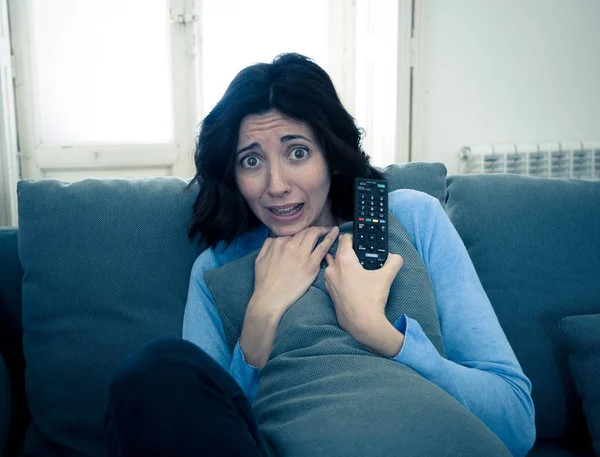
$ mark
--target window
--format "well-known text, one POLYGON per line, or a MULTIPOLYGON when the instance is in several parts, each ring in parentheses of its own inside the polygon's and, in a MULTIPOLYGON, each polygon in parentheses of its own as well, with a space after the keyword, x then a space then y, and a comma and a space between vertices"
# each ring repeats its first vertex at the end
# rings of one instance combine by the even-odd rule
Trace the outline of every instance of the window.
POLYGON ((34 89, 39 105, 40 138, 43 143, 62 144, 75 144, 89 142, 124 143, 165 143, 173 139, 172 88, 170 77, 170 63, 168 9, 164 1, 131 0, 103 0, 99 2, 75 0, 31 0, 32 15, 35 79, 34 89))
POLYGON ((194 173, 192 154, 196 129, 202 118, 223 94, 227 85, 242 67, 261 61, 270 61, 278 53, 294 51, 310 56, 330 74, 344 104, 365 131, 364 148, 377 166, 395 161, 398 7, 395 0, 252 0, 52 0, 9 0, 16 67, 15 76, 22 171, 25 178, 53 177, 68 180, 86 177, 173 175, 188 177, 194 173))

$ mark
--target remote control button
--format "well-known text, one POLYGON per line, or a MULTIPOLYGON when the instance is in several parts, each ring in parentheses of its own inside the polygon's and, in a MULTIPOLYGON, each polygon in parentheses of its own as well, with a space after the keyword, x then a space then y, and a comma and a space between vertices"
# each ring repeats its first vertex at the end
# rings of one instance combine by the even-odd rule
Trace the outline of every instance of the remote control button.
POLYGON ((384 262, 380 261, 378 263, 379 268, 382 268, 384 264, 384 262))
POLYGON ((384 250, 386 249, 382 249, 381 248, 377 249, 378 254, 379 253, 383 253, 384 255, 386 251, 384 250))
MULTIPOLYGON (((364 242, 365 240, 365 234, 361 233, 359 234, 358 235, 358 239, 360 242, 364 242)), ((370 234, 369 237, 371 236, 370 234)))
MULTIPOLYGON (((375 246, 374 245, 370 245, 369 244, 368 249, 371 252, 375 252, 376 250, 375 246)), ((380 251, 379 249, 378 251, 380 251)), ((381 251, 383 251, 382 249, 381 251)))
MULTIPOLYGON (((382 224, 378 224, 377 227, 381 232, 385 234, 386 230, 386 225, 382 224)), ((383 222, 385 221, 380 221, 383 222)))
POLYGON ((366 212, 361 211, 360 213, 359 211, 359 216, 365 217, 366 216, 366 212))
POLYGON ((385 189, 379 189, 379 193, 381 194, 385 194, 385 189))
POLYGON ((384 245, 385 243, 385 237, 382 235, 377 235, 377 241, 380 245, 384 245))
POLYGON ((376 230, 375 226, 371 224, 370 224, 366 227, 366 231, 370 233, 374 233, 376 230))
POLYGON ((379 213, 379 217, 381 218, 385 217, 385 214, 383 213, 379 213))
POLYGON ((363 245, 359 243, 358 246, 358 250, 361 251, 366 251, 366 249, 363 245))
POLYGON ((365 228, 365 223, 361 222, 360 221, 357 225, 357 232, 360 232, 364 230, 365 228))
POLYGON ((376 235, 368 235, 368 240, 371 241, 375 241, 376 237, 376 235))

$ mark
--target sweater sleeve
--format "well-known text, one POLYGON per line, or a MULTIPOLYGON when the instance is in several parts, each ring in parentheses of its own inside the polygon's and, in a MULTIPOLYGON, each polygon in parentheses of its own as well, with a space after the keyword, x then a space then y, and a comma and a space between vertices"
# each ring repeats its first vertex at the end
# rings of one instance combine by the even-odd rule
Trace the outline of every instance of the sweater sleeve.
MULTIPOLYGON (((505 444, 514 456, 524 456, 531 448, 535 440, 535 423, 530 381, 524 374, 500 325, 490 302, 481 284, 464 244, 438 201, 421 193, 410 198, 415 207, 407 224, 413 233, 415 243, 431 276, 442 335, 448 359, 441 357, 417 321, 407 316, 401 316, 393 325, 406 336, 404 344, 395 360, 410 367, 449 393, 487 425, 505 444)), ((401 203, 405 206, 400 211, 399 202, 390 197, 390 210, 406 213, 406 200, 401 203)), ((405 214, 399 214, 399 219, 407 219, 405 214)))
POLYGON ((195 344, 203 350, 210 356, 234 378, 251 403, 254 401, 258 384, 258 369, 246 363, 238 341, 232 354, 228 348, 222 322, 211 295, 204 281, 204 272, 218 266, 210 249, 203 251, 194 264, 189 284, 188 295, 185 309, 182 334, 182 338, 195 344))

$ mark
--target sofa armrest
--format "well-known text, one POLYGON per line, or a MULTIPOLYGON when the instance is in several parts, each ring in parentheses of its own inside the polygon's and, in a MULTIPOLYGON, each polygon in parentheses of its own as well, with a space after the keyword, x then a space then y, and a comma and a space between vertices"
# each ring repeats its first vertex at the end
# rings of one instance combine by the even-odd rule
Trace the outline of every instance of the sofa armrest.
POLYGON ((11 427, 12 409, 12 391, 11 382, 7 368, 1 353, 0 356, 0 455, 2 455, 8 439, 9 431, 11 427))

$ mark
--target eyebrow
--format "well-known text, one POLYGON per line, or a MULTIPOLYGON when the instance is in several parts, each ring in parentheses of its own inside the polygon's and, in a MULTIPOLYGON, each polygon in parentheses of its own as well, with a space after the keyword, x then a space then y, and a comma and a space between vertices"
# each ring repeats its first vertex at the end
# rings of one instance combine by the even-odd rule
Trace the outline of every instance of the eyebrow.
MULTIPOLYGON (((285 135, 280 138, 280 142, 283 143, 291 141, 297 139, 302 139, 310 143, 312 143, 312 141, 306 137, 301 135, 285 135)), ((260 144, 258 142, 254 142, 249 145, 244 147, 237 151, 236 155, 238 155, 248 150, 258 147, 260 148, 260 144)))

